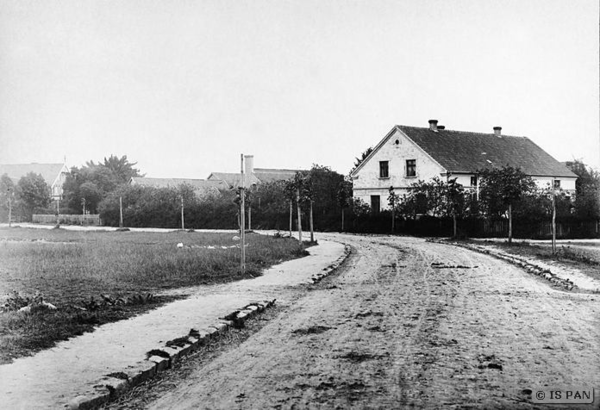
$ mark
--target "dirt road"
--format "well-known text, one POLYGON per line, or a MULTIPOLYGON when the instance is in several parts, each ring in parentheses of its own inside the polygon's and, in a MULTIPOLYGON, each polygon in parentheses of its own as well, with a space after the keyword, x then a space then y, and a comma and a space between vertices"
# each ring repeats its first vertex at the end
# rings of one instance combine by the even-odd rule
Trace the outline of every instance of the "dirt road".
POLYGON ((198 368, 148 407, 152 409, 377 408, 536 408, 527 389, 539 387, 595 387, 600 395, 600 295, 569 293, 553 289, 547 284, 521 270, 487 256, 447 245, 428 243, 421 239, 360 236, 336 236, 353 247, 354 253, 341 271, 301 297, 262 329, 237 348, 198 368))

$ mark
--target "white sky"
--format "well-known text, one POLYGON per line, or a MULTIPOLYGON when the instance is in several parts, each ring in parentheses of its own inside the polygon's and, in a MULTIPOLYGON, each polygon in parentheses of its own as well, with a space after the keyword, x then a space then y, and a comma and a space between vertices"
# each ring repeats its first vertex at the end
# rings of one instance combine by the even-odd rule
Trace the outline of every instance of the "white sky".
POLYGON ((527 136, 560 161, 580 159, 596 168, 600 167, 599 0, 295 0, 200 0, 196 1, 104 0, 0 0, 0 163, 61 162, 66 155, 68 166, 80 166, 89 160, 100 161, 109 155, 126 156, 149 177, 205 178, 213 171, 238 172, 240 153, 253 154, 256 168, 309 168, 315 162, 347 175, 357 155, 374 145, 396 124, 427 127, 432 117, 449 129, 493 133, 492 126, 502 125, 504 134, 527 136))

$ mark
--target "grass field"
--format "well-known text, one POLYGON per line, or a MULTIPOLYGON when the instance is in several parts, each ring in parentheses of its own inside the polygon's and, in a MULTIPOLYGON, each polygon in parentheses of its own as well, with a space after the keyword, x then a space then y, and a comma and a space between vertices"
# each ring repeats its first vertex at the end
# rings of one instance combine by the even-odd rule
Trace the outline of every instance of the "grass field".
POLYGON ((91 330, 96 325, 126 318, 161 305, 173 299, 159 294, 161 290, 205 284, 223 283, 259 275, 263 269, 279 262, 306 254, 295 239, 277 238, 254 234, 247 234, 247 268, 245 276, 239 270, 239 241, 235 241, 232 233, 171 232, 165 233, 79 231, 15 228, 3 228, 0 234, 0 306, 9 305, 12 309, 4 308, 0 313, 0 363, 52 346, 55 342, 91 330), (37 293, 43 295, 43 300, 56 306, 57 310, 35 309, 30 313, 14 311, 37 293))

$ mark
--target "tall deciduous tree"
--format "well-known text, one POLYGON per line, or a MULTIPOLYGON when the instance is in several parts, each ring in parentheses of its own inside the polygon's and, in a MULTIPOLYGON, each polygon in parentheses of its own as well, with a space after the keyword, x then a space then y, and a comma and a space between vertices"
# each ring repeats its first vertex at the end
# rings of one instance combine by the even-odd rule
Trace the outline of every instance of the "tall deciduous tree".
POLYGON ((50 186, 45 181, 41 174, 30 173, 20 178, 17 185, 19 202, 25 217, 30 221, 35 208, 45 208, 51 203, 50 186))
POLYGON ((81 168, 73 167, 67 177, 63 186, 64 197, 68 207, 74 211, 80 209, 80 204, 84 198, 86 202, 86 209, 93 213, 97 212, 98 205, 100 201, 119 186, 124 184, 128 184, 132 177, 140 175, 139 170, 134 168, 135 163, 130 163, 126 156, 119 158, 113 155, 108 158, 104 158, 104 163, 94 163, 94 161, 89 161, 81 168))
POLYGON ((138 162, 130 163, 127 158, 127 155, 123 155, 120 159, 116 156, 112 155, 108 158, 105 157, 102 166, 112 171, 120 183, 129 183, 132 177, 137 177, 141 176, 139 169, 133 168, 138 162))
POLYGON ((341 231, 343 232, 345 229, 345 210, 351 206, 353 194, 352 193, 352 184, 350 180, 344 178, 343 180, 339 182, 337 192, 337 196, 338 204, 341 209, 341 231))
POLYGON ((576 216, 584 218, 600 219, 600 173, 592 169, 579 160, 567 163, 567 165, 578 177, 576 184, 576 194, 574 204, 576 216))
POLYGON ((480 184, 480 201, 483 206, 489 215, 503 215, 507 212, 509 223, 508 242, 512 244, 512 229, 513 207, 517 202, 525 196, 535 192, 536 186, 533 178, 527 175, 518 168, 507 166, 501 168, 485 169, 478 171, 480 184))

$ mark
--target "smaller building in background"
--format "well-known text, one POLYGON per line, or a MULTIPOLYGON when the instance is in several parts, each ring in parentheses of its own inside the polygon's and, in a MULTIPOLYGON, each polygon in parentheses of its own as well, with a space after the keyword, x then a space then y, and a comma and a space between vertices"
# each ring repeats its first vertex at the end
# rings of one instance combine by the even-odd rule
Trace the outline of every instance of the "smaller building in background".
MULTIPOLYGON (((292 179, 297 172, 302 172, 302 170, 278 169, 254 168, 254 160, 253 155, 245 155, 244 160, 245 186, 248 187, 263 183, 267 183, 277 181, 283 181, 292 179)), ((208 181, 222 181, 226 183, 229 188, 236 188, 241 185, 241 173, 235 173, 213 172, 207 178, 208 181)))
POLYGON ((41 175, 50 188, 51 190, 51 195, 53 200, 61 199, 63 192, 63 185, 67 175, 70 171, 65 163, 33 163, 29 164, 0 164, 0 176, 6 174, 16 184, 18 183, 19 179, 28 174, 32 173, 41 175))

